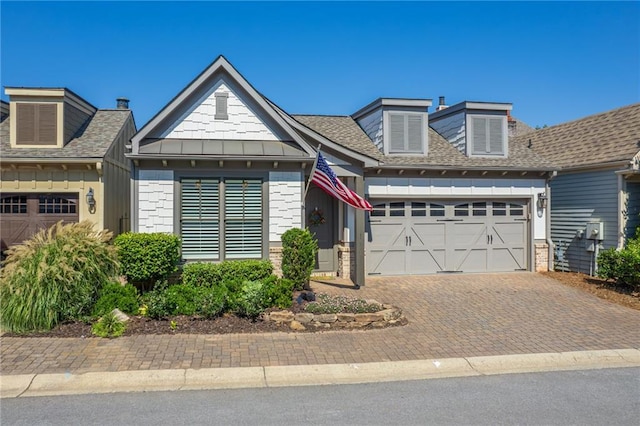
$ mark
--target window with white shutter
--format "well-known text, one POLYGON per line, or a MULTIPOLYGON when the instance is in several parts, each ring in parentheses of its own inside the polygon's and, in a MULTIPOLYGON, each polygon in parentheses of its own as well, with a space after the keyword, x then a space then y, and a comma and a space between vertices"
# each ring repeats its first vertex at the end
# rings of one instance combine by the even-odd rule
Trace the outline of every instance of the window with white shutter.
POLYGON ((506 134, 504 129, 505 117, 483 116, 470 116, 471 132, 471 155, 478 156, 506 156, 506 134))
POLYGON ((258 179, 227 179, 225 183, 225 257, 229 259, 252 258, 262 258, 262 181, 258 179))
POLYGON ((426 136, 423 130, 423 122, 424 118, 423 114, 399 113, 390 113, 388 115, 389 130, 388 135, 389 148, 388 152, 392 154, 403 153, 424 153, 425 140, 426 136))
POLYGON ((219 179, 181 179, 181 223, 182 257, 187 260, 216 260, 220 259, 219 246, 220 227, 219 212, 219 179))

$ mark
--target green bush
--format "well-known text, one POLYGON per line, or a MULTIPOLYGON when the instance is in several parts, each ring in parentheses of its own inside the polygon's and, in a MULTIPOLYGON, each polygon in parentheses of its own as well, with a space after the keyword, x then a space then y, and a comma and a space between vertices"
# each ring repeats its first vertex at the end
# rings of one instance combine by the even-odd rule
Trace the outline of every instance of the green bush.
POLYGON ((236 280, 245 281, 255 281, 264 279, 270 276, 273 271, 273 266, 269 260, 239 260, 237 261, 226 261, 219 263, 191 263, 184 265, 182 273, 182 283, 194 286, 210 286, 219 285, 225 282, 236 280))
POLYGON ((152 318, 157 319, 165 318, 176 315, 201 315, 207 318, 213 318, 223 313, 226 306, 227 292, 226 288, 222 286, 218 287, 196 287, 184 284, 178 284, 167 287, 161 286, 147 293, 142 297, 147 307, 147 315, 152 318))
POLYGON ((0 272, 0 323, 3 329, 15 332, 49 330, 62 321, 80 318, 88 314, 97 299, 99 290, 104 283, 114 280, 118 272, 117 256, 114 247, 107 244, 113 235, 107 230, 95 231, 90 221, 63 225, 61 221, 47 230, 41 230, 29 240, 8 250, 8 255, 0 272))
POLYGON ((313 236, 308 229, 303 230, 297 228, 293 228, 286 231, 281 238, 283 244, 282 263, 282 269, 283 277, 292 281, 296 290, 308 289, 311 273, 314 268, 318 249, 317 241, 313 236))
POLYGON ((265 305, 268 307, 275 307, 281 309, 287 309, 292 306, 293 298, 293 281, 286 279, 281 279, 273 275, 263 281, 265 295, 265 305))
POLYGON ((156 281, 164 279, 177 270, 177 265, 180 260, 180 241, 177 236, 163 233, 129 233, 120 234, 114 241, 122 268, 122 272, 129 282, 144 289, 149 289, 156 281))
POLYGON ((92 333, 97 336, 105 338, 110 337, 118 337, 122 335, 126 329, 126 325, 116 317, 114 313, 110 312, 106 314, 92 326, 92 333))
POLYGON ((248 317, 254 319, 258 317, 267 307, 266 302, 267 300, 265 292, 265 287, 263 283, 259 281, 245 281, 242 285, 240 293, 237 299, 236 312, 238 315, 248 317))
POLYGON ((227 289, 223 286, 217 286, 217 287, 202 289, 199 302, 199 308, 198 313, 207 318, 214 318, 220 315, 224 312, 227 305, 227 289))
POLYGON ((118 309, 127 314, 137 314, 139 306, 138 299, 138 291, 133 285, 129 284, 123 285, 117 282, 111 282, 104 285, 100 291, 100 295, 93 309, 93 316, 100 316, 112 311, 114 309, 118 309))
POLYGON ((598 256, 598 269, 597 274, 602 278, 614 280, 620 284, 640 288, 640 238, 635 238, 630 240, 625 248, 619 251, 613 248, 601 252, 598 256))

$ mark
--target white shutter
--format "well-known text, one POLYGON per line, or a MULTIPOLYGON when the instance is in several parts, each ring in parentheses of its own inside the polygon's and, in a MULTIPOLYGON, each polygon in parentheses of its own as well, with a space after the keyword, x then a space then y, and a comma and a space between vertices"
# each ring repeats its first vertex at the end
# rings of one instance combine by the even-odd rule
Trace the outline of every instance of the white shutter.
POLYGON ((407 152, 413 152, 420 153, 424 151, 423 148, 422 121, 423 117, 421 115, 409 114, 407 117, 407 127, 408 147, 407 152))
POLYGON ((389 139, 390 145, 389 152, 401 152, 405 150, 405 116, 401 114, 389 114, 389 139))
POLYGON ((220 226, 219 215, 219 179, 182 179, 181 184, 181 222, 182 256, 185 260, 192 259, 215 260, 219 259, 219 230, 220 226))
POLYGON ((472 155, 482 155, 487 153, 487 119, 480 117, 472 117, 472 155))
POLYGON ((225 181, 225 259, 262 258, 262 181, 257 179, 230 179, 225 181))
POLYGON ((500 155, 504 154, 503 141, 503 118, 488 118, 489 124, 489 153, 496 155, 500 155))

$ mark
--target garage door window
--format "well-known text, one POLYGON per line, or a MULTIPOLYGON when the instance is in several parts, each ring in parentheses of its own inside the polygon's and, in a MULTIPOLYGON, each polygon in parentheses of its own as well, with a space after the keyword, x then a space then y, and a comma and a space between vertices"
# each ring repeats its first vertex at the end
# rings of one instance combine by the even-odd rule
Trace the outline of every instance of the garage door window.
POLYGON ((502 202, 494 202, 492 203, 493 211, 493 216, 506 216, 506 203, 502 202))
POLYGON ((454 215, 457 217, 465 216, 469 216, 469 204, 459 204, 454 207, 454 215))
POLYGON ((370 213, 370 216, 375 217, 384 217, 385 215, 386 205, 387 204, 383 203, 381 204, 377 204, 373 205, 373 209, 370 213))
POLYGON ((7 196, 0 199, 0 212, 7 214, 27 214, 27 196, 7 196))
POLYGON ((473 205, 473 216, 486 216, 487 214, 487 203, 485 202, 474 202, 473 205))
POLYGON ((397 216, 395 217, 401 216, 405 216, 405 206, 404 202, 393 202, 389 204, 390 208, 390 216, 397 216))
POLYGON ((412 202, 411 205, 411 215, 414 217, 422 217, 426 216, 427 211, 427 205, 426 203, 416 202, 412 202))
POLYGON ((431 203, 430 204, 430 216, 435 217, 444 217, 445 215, 445 206, 441 204, 431 203))
POLYGON ((71 200, 63 197, 50 195, 40 195, 39 198, 39 214, 73 214, 77 213, 77 206, 75 200, 71 200))
POLYGON ((510 203, 510 216, 523 216, 524 214, 524 210, 522 205, 518 204, 510 203))

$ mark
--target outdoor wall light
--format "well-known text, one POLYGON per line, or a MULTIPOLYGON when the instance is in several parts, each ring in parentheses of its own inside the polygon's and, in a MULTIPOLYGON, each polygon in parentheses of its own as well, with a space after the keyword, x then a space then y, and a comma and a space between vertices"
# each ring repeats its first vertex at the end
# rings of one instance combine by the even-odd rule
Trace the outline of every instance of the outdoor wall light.
POLYGON ((89 189, 86 195, 86 201, 89 207, 90 211, 91 211, 95 210, 96 202, 95 198, 94 197, 94 193, 93 188, 89 188, 89 189))
POLYGON ((542 193, 538 193, 538 197, 537 204, 539 209, 544 209, 547 207, 548 199, 547 194, 543 192, 542 193))

